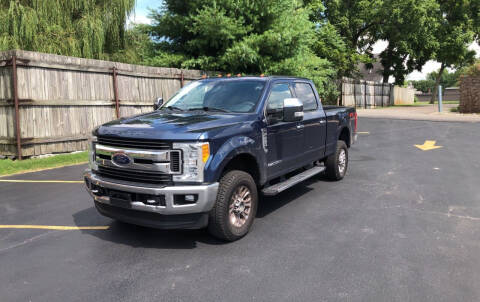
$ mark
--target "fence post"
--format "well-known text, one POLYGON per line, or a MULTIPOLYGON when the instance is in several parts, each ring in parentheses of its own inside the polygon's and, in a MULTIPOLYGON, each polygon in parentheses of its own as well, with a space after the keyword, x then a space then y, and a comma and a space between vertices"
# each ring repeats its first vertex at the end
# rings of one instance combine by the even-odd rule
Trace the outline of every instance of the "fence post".
POLYGON ((355 108, 357 107, 356 96, 356 86, 355 81, 352 81, 353 87, 353 96, 355 107, 355 108))
POLYGON ((442 93, 442 87, 440 84, 438 87, 438 109, 441 114, 443 107, 442 109, 443 105, 442 107, 443 103, 442 105, 443 98, 442 93))
POLYGON ((364 95, 365 103, 365 110, 367 107, 367 81, 365 81, 364 84, 364 94, 365 96, 364 95))
POLYGON ((117 71, 116 67, 113 67, 113 83, 114 93, 115 105, 116 117, 117 119, 120 118, 119 103, 118 88, 117 75, 117 71))
POLYGON ((16 55, 12 55, 12 69, 13 91, 14 95, 15 117, 15 133, 16 137, 17 155, 17 159, 22 161, 21 133, 20 124, 19 102, 18 91, 17 65, 17 59, 16 55))

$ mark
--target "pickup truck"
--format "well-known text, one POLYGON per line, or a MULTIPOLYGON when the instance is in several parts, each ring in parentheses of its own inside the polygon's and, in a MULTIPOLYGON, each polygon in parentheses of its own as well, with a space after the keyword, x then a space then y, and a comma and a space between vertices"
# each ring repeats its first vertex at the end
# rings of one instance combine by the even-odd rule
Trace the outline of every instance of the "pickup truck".
POLYGON ((255 218, 260 196, 277 194, 313 176, 321 173, 333 180, 341 180, 347 172, 349 147, 356 141, 357 115, 354 108, 323 106, 312 80, 289 77, 237 77, 232 78, 209 78, 192 82, 180 90, 166 102, 158 98, 153 112, 112 121, 94 129, 89 145, 89 167, 84 174, 84 181, 98 211, 103 215, 123 222, 162 229, 197 229, 206 227, 214 237, 233 242, 247 234, 255 218))

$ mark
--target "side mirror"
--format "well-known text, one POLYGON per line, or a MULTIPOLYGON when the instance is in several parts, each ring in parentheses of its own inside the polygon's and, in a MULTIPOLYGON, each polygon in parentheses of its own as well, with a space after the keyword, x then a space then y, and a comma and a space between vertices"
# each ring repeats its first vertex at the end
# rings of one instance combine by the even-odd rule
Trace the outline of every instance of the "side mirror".
POLYGON ((283 121, 286 122, 291 122, 302 121, 303 119, 304 114, 303 109, 303 104, 299 99, 295 98, 286 98, 288 99, 284 99, 283 106, 283 121))
POLYGON ((154 110, 158 110, 163 104, 163 98, 158 98, 154 103, 154 110))

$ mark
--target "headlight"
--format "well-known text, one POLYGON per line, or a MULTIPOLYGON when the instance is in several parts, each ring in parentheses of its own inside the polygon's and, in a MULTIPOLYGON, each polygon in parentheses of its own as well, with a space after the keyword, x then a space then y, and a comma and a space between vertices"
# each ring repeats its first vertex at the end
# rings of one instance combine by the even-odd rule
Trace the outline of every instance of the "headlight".
POLYGON ((209 143, 174 143, 172 148, 182 150, 183 156, 183 173, 180 175, 173 175, 173 181, 188 182, 204 182, 204 169, 207 162, 210 156, 210 152, 209 143))
POLYGON ((95 136, 90 136, 88 140, 88 147, 89 165, 90 169, 94 170, 98 170, 98 166, 96 162, 96 158, 95 151, 96 150, 95 146, 97 142, 97 137, 95 136))

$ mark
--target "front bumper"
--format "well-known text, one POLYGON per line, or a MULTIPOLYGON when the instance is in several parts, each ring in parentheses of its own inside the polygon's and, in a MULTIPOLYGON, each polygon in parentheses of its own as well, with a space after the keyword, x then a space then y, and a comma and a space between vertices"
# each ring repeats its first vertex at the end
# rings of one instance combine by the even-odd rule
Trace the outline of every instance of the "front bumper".
POLYGON ((153 227, 162 228, 198 228, 206 225, 207 213, 213 208, 216 198, 219 184, 175 186, 157 187, 145 184, 138 184, 109 179, 99 176, 90 170, 86 170, 84 174, 84 179, 87 190, 94 200, 97 208, 100 213, 106 216, 131 223, 153 227), (111 195, 99 193, 97 188, 101 188, 107 192, 116 192, 125 193, 132 198, 120 206, 112 200, 111 195), (162 204, 154 205, 148 204, 143 200, 134 200, 140 195, 145 196, 158 197, 162 197, 162 204), (192 195, 196 197, 196 201, 186 204, 184 203, 178 204, 176 197, 185 195, 192 195))

